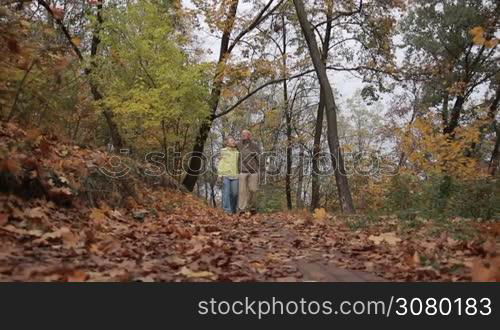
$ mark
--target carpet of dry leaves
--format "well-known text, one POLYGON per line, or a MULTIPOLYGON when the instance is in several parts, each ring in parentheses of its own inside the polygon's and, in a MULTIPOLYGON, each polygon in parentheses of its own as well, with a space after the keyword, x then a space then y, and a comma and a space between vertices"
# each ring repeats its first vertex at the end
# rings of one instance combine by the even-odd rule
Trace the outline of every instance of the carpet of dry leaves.
MULTIPOLYGON (((500 281, 500 259, 499 252, 500 224, 454 219, 457 225, 470 227, 474 234, 462 239, 455 237, 452 230, 435 231, 435 221, 420 220, 419 226, 411 227, 393 217, 381 218, 356 229, 351 224, 364 216, 351 217, 333 216, 321 210, 312 214, 305 212, 261 214, 252 217, 227 215, 192 195, 138 183, 134 197, 129 196, 118 206, 104 199, 90 207, 82 183, 87 176, 110 157, 102 150, 80 147, 34 130, 25 131, 13 124, 0 124, 0 174, 2 187, 0 195, 0 281, 295 281, 312 280, 301 265, 323 264, 332 269, 345 269, 371 274, 373 279, 396 281, 500 281), (20 189, 33 189, 33 196, 20 193, 20 189)), ((322 280, 336 280, 334 275, 326 273, 322 280)), ((342 280, 360 280, 354 276, 342 280)))

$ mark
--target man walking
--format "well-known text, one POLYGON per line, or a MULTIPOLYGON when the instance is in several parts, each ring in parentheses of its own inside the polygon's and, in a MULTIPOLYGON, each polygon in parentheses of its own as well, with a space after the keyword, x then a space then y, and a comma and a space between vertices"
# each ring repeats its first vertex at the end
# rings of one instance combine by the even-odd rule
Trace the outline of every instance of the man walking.
POLYGON ((238 146, 241 162, 239 178, 239 194, 238 205, 240 212, 255 214, 257 207, 256 193, 257 193, 259 182, 259 175, 262 170, 263 163, 260 158, 261 150, 260 146, 252 139, 252 133, 247 130, 243 130, 241 134, 241 140, 238 146))

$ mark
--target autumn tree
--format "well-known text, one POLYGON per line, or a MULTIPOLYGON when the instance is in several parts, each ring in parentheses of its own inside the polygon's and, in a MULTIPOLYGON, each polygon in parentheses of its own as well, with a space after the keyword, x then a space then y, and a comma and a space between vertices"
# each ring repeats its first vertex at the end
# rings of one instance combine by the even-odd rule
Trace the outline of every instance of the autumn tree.
POLYGON ((354 213, 354 206, 349 187, 344 165, 344 161, 340 147, 338 135, 338 131, 336 113, 337 110, 333 93, 326 71, 325 63, 322 61, 321 54, 318 47, 314 33, 313 27, 308 20, 304 4, 302 0, 293 0, 297 13, 309 50, 324 96, 327 117, 328 133, 328 141, 331 153, 336 161, 332 161, 342 210, 347 213, 354 213))
POLYGON ((172 21, 172 12, 153 1, 144 1, 139 4, 130 4, 125 7, 109 8, 106 12, 107 19, 103 23, 100 35, 102 51, 98 59, 94 76, 105 96, 102 101, 106 108, 114 109, 124 135, 137 150, 154 150, 159 143, 164 153, 168 153, 168 147, 172 147, 174 152, 183 152, 199 122, 208 112, 208 78, 209 64, 201 64, 195 53, 188 54, 184 49, 191 41, 187 33, 177 33, 174 29, 172 21))
POLYGON ((405 63, 408 73, 415 79, 425 82, 425 97, 431 106, 439 107, 442 120, 442 129, 444 134, 452 134, 459 125, 464 115, 464 107, 473 94, 479 87, 495 80, 499 71, 497 46, 498 40, 493 36, 498 27, 498 4, 493 1, 461 1, 423 1, 411 4, 407 17, 403 20, 401 29, 404 37, 405 49, 405 63))

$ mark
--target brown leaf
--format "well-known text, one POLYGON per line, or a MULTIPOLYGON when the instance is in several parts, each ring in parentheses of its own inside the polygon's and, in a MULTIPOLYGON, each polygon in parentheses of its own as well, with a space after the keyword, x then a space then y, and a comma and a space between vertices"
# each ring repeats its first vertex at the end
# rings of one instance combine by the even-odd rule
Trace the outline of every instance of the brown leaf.
POLYGON ((52 7, 51 10, 54 17, 55 18, 59 20, 62 20, 64 17, 64 13, 65 15, 64 9, 59 7, 52 7))
POLYGON ((4 171, 11 174, 16 175, 20 174, 22 170, 20 163, 18 161, 11 158, 7 158, 0 162, 0 171, 4 171))
POLYGON ((105 214, 104 212, 99 209, 95 208, 93 208, 90 213, 89 218, 93 221, 98 224, 100 224, 104 222, 108 219, 105 214))
POLYGON ((486 260, 477 259, 473 262, 471 275, 472 277, 472 281, 477 282, 496 282, 500 281, 500 256, 486 260))
POLYGON ((390 245, 396 245, 402 240, 396 236, 395 232, 387 232, 379 235, 377 236, 373 235, 369 235, 368 240, 374 241, 375 245, 379 245, 384 241, 388 243, 390 245))
POLYGON ((26 139, 31 142, 35 142, 37 139, 42 133, 40 129, 35 128, 26 131, 26 139))
POLYGON ((67 282, 84 282, 89 278, 88 274, 83 271, 79 270, 75 270, 67 276, 67 282))
POLYGON ((421 264, 421 260, 420 256, 416 250, 415 253, 414 253, 412 258, 413 264, 417 267, 419 267, 421 264))
POLYGON ((8 224, 3 227, 3 230, 5 230, 12 233, 23 235, 38 237, 41 237, 43 234, 44 233, 40 230, 26 230, 18 228, 10 224, 8 224))
POLYGON ((21 51, 21 49, 17 40, 12 38, 8 38, 7 41, 7 46, 9 50, 13 53, 19 54, 21 51))
POLYGON ((0 226, 6 225, 8 222, 8 216, 9 218, 8 214, 2 213, 0 213, 0 226))
POLYGON ((196 272, 192 270, 185 266, 181 268, 181 270, 176 274, 179 274, 185 276, 189 278, 207 278, 215 280, 218 276, 213 273, 208 271, 200 271, 196 272))
POLYGON ((40 140, 39 146, 42 156, 42 157, 47 158, 50 154, 51 150, 51 146, 49 142, 44 138, 40 140))
POLYGON ((37 207, 33 208, 30 208, 25 210, 24 212, 25 216, 31 219, 42 219, 46 218, 46 215, 42 207, 37 207))
POLYGON ((165 259, 165 260, 167 264, 176 268, 186 264, 186 260, 177 256, 170 256, 165 259))

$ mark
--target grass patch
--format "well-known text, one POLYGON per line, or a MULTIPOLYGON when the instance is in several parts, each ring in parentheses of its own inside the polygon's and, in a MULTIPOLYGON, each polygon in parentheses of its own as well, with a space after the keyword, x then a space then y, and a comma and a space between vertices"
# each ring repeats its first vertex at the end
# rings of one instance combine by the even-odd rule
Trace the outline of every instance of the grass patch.
POLYGON ((429 230, 429 234, 434 237, 438 237, 442 235, 443 232, 450 234, 453 239, 461 241, 465 241, 473 239, 478 236, 479 232, 474 225, 474 220, 454 218, 450 219, 441 219, 432 221, 432 226, 429 230))

